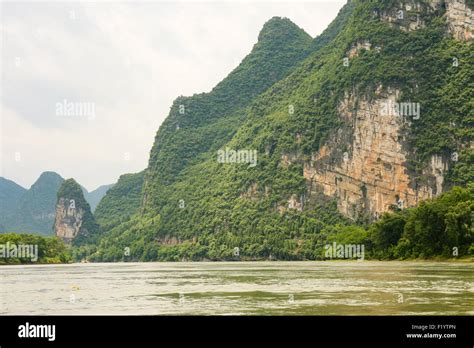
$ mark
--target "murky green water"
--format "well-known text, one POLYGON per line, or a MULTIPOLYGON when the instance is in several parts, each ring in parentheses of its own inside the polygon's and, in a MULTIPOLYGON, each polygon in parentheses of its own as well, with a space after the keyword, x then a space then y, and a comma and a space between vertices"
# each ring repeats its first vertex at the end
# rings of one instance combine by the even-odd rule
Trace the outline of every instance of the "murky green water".
POLYGON ((368 315, 474 315, 474 263, 404 262, 355 262, 245 262, 223 263, 135 263, 11 266, 0 266, 0 314, 116 314, 215 315, 368 315))

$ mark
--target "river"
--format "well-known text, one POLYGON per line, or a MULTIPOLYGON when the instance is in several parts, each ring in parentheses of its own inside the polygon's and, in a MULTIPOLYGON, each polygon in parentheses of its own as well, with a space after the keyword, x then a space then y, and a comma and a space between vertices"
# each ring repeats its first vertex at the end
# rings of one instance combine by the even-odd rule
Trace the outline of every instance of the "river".
POLYGON ((330 262, 233 262, 125 263, 0 266, 0 314, 28 315, 33 314, 52 315, 56 314, 185 315, 474 315, 474 263, 424 262, 334 261, 330 262))

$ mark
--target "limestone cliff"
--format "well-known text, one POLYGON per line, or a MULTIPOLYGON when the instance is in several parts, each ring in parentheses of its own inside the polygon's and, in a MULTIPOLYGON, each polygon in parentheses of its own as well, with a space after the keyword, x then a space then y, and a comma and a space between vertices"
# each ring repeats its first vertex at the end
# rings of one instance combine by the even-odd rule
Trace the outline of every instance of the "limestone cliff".
POLYGON ((389 88, 387 92, 378 91, 376 98, 370 101, 363 97, 357 97, 348 94, 341 103, 339 111, 346 124, 331 135, 331 140, 316 153, 312 157, 304 166, 304 176, 308 181, 310 193, 318 192, 337 199, 339 211, 345 215, 355 219, 365 212, 369 212, 372 218, 377 218, 394 207, 404 208, 416 205, 420 201, 440 194, 443 189, 443 174, 448 170, 448 163, 440 156, 434 156, 425 173, 427 180, 422 184, 411 178, 407 164, 408 151, 404 146, 403 127, 417 121, 417 116, 406 115, 402 112, 388 112, 386 105, 395 105, 400 92, 389 88))
POLYGON ((59 190, 57 195, 57 199, 55 220, 53 228, 56 236, 60 237, 65 243, 72 244, 81 244, 83 241, 92 239, 98 233, 98 227, 94 220, 90 207, 84 197, 81 187, 72 179, 64 181, 59 190))
POLYGON ((447 31, 451 36, 460 41, 472 41, 474 33, 474 15, 473 11, 466 2, 466 0, 430 0, 426 2, 411 0, 408 1, 404 0, 396 3, 396 5, 384 10, 376 10, 373 15, 379 17, 382 21, 387 22, 392 26, 397 27, 404 31, 411 31, 421 29, 426 27, 426 21, 432 16, 442 13, 446 19, 447 31))
POLYGON ((449 32, 458 40, 465 41, 472 41, 474 34, 474 13, 472 9, 467 5, 465 0, 448 0, 445 2, 446 6, 446 14, 449 32))
POLYGON ((80 233, 84 214, 84 210, 80 208, 75 208, 75 199, 67 199, 60 197, 56 207, 56 214, 54 226, 55 234, 62 239, 67 243, 71 243, 74 238, 80 233))

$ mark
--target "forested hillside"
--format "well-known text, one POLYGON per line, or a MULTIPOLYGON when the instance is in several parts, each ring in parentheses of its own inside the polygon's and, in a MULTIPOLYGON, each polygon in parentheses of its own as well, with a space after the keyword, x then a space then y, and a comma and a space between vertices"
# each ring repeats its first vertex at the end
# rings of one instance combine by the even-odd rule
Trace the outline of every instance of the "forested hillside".
MULTIPOLYGON (((118 209, 98 209, 106 231, 99 243, 83 247, 78 254, 97 261, 129 260, 276 259, 298 260, 323 258, 322 247, 333 241, 365 244, 369 256, 378 258, 459 257, 472 252, 473 165, 474 75, 474 51, 472 47, 472 5, 464 0, 386 1, 350 1, 322 35, 313 40, 287 19, 275 18, 266 23, 253 50, 232 73, 210 93, 178 98, 173 104, 169 115, 157 133, 139 199, 133 199, 133 216, 112 220, 112 215, 123 216, 118 209)), ((109 206, 119 203, 111 196, 109 206)))

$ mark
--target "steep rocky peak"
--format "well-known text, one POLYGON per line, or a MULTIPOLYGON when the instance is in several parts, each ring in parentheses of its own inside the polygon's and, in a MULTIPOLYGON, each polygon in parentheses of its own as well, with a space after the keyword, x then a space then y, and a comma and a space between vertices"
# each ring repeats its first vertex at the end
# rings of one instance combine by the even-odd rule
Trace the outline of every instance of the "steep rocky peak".
POLYGON ((96 232, 96 225, 90 209, 89 205, 85 199, 82 187, 73 179, 65 180, 58 191, 57 195, 56 214, 53 228, 56 236, 60 237, 65 242, 69 244, 73 242, 79 236, 86 238, 92 235, 96 232))

